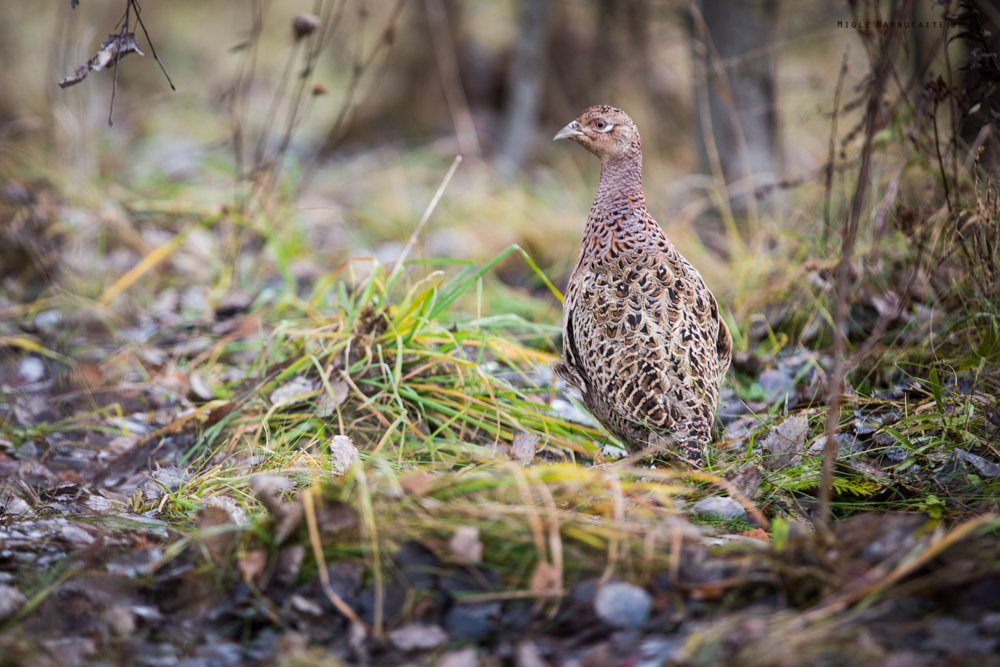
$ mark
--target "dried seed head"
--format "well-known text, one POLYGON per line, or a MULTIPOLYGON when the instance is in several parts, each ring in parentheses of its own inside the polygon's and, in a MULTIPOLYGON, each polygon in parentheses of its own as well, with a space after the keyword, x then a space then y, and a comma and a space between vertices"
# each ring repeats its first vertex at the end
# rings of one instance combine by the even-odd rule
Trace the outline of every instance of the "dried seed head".
POLYGON ((318 17, 312 14, 300 13, 295 16, 293 23, 293 30, 296 41, 300 40, 312 34, 320 26, 320 21, 318 17))

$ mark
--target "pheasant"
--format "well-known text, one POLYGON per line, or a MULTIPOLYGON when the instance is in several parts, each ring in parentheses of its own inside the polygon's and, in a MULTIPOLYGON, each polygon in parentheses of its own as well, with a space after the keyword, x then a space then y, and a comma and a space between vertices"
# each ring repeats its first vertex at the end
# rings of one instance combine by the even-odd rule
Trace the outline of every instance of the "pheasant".
POLYGON ((731 362, 732 339, 714 298, 698 271, 679 253, 646 209, 642 185, 642 156, 639 132, 628 114, 611 106, 593 106, 557 133, 553 140, 572 139, 602 160, 600 182, 587 222, 579 255, 564 298, 562 360, 551 364, 554 374, 581 392, 585 406, 631 452, 641 452, 654 445, 679 446, 681 456, 694 466, 703 467, 722 380, 731 362))

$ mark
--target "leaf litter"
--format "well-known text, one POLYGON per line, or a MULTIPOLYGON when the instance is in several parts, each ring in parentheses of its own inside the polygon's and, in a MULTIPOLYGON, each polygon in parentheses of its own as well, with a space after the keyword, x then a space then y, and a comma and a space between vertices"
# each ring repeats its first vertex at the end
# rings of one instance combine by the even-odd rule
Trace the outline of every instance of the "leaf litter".
MULTIPOLYGON (((547 372, 559 329, 518 322, 492 326, 467 318, 470 288, 507 257, 523 257, 540 283, 552 286, 522 249, 513 246, 486 265, 410 262, 405 271, 376 265, 330 273, 303 290, 212 288, 180 269, 202 262, 185 243, 188 235, 238 217, 206 208, 189 228, 153 219, 146 230, 168 239, 80 301, 57 289, 62 239, 46 231, 57 210, 53 194, 17 183, 3 189, 26 227, 38 231, 31 262, 2 268, 37 291, 0 309, 0 663, 14 665, 606 665, 995 664, 1000 638, 1000 565, 996 562, 1000 336, 997 315, 948 286, 949 263, 923 285, 934 297, 891 320, 880 358, 848 376, 833 482, 837 520, 828 533, 814 522, 823 432, 832 267, 811 262, 794 269, 783 288, 746 295, 739 316, 741 348, 718 418, 720 437, 707 472, 685 471, 663 455, 612 463, 601 453, 613 445, 547 372), (921 313, 939 306, 935 326, 921 313)), ((850 334, 860 340, 891 307, 876 285, 859 278, 850 334)), ((89 71, 108 64, 122 45, 106 41, 89 71)), ((121 208, 126 219, 151 202, 121 208)))

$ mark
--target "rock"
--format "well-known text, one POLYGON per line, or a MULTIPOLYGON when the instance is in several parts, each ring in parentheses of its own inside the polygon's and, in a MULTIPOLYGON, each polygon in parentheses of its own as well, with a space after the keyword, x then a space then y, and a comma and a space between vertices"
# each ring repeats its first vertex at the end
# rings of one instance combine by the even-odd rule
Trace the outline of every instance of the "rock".
POLYGON ((410 587, 418 589, 433 589, 437 586, 435 570, 440 566, 440 561, 432 551, 419 542, 412 540, 403 544, 398 551, 394 559, 395 564, 410 587))
POLYGON ((525 639, 518 643, 515 650, 515 663, 516 667, 547 667, 547 663, 543 657, 536 644, 531 639, 525 639))
POLYGON ((243 663, 242 656, 242 651, 239 645, 231 642, 214 642, 200 646, 194 650, 194 655, 180 662, 178 667, 237 667, 243 663))
POLYGON ((758 377, 756 381, 766 395, 766 401, 770 404, 784 404, 786 400, 790 403, 794 403, 796 399, 795 394, 795 383, 791 374, 784 368, 764 370, 758 377))
POLYGON ((500 602, 483 602, 485 603, 462 604, 456 604, 451 607, 445 617, 445 626, 451 634, 464 638, 479 638, 488 636, 493 632, 502 614, 502 606, 500 602))
POLYGON ((980 626, 983 632, 992 635, 1000 635, 1000 612, 985 613, 980 620, 980 626))
POLYGON ((0 623, 14 615, 27 603, 27 599, 17 588, 4 584, 0 584, 0 623))
POLYGON ((448 634, 438 625, 426 625, 408 624, 390 632, 389 637, 393 645, 400 650, 405 651, 428 650, 434 649, 444 644, 449 638, 448 634))
POLYGON ((23 359, 18 365, 18 373, 25 382, 29 384, 39 382, 44 376, 46 372, 44 362, 36 357, 30 356, 23 359))
POLYGON ((603 586, 598 592, 594 600, 594 608, 598 617, 608 625, 618 628, 632 628, 641 626, 648 620, 652 607, 652 599, 649 593, 640 587, 624 582, 612 582, 603 586))
POLYGON ((42 646, 47 654, 61 667, 82 667, 85 663, 85 659, 96 654, 96 648, 92 639, 79 637, 64 637, 55 639, 46 639, 41 642, 42 646))
POLYGON ((136 616, 131 606, 126 604, 112 605, 106 612, 106 619, 113 634, 119 637, 126 637, 132 634, 136 628, 136 616))
POLYGON ((478 562, 482 561, 483 553, 483 545, 479 537, 479 529, 474 526, 460 526, 455 532, 449 544, 452 555, 458 559, 473 562, 478 562))
POLYGON ((732 499, 727 497, 716 496, 703 499, 693 506, 694 511, 699 515, 710 514, 715 514, 727 520, 742 517, 746 515, 746 511, 739 503, 732 499))
POLYGON ((979 634, 976 625, 948 616, 942 616, 932 620, 929 625, 930 638, 925 641, 922 648, 923 652, 936 651, 946 656, 967 657, 987 656, 993 653, 1000 642, 1000 638, 994 637, 984 637, 979 634))
POLYGON ((479 667, 479 661, 476 649, 475 647, 467 647, 463 649, 449 652, 443 655, 437 663, 437 667, 479 667))
POLYGON ((717 418, 724 424, 728 424, 749 411, 749 409, 736 392, 727 387, 722 389, 720 394, 719 405, 717 411, 717 418))

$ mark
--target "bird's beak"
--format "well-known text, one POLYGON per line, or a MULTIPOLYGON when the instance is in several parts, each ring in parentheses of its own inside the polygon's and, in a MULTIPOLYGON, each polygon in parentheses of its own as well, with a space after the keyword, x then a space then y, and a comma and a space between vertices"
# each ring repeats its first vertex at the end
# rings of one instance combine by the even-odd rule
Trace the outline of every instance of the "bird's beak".
POLYGON ((574 120, 558 132, 555 136, 553 140, 557 140, 571 138, 578 136, 584 136, 584 133, 580 130, 581 126, 580 122, 578 120, 574 120))

